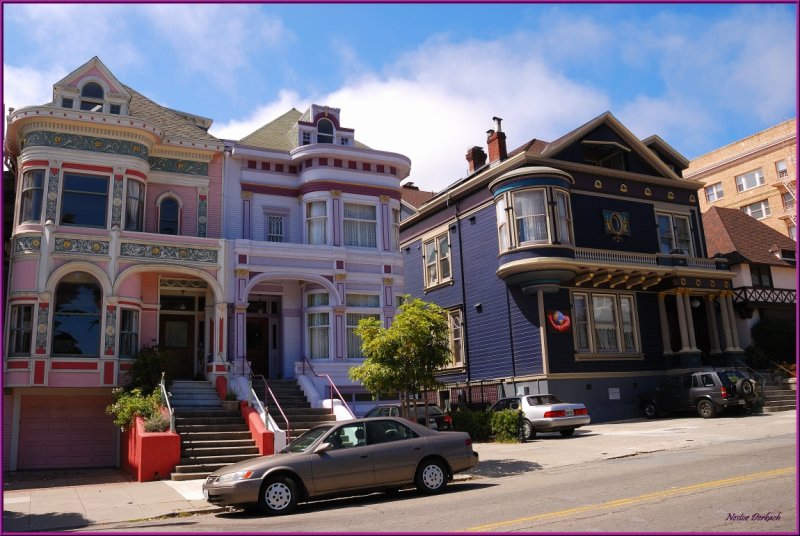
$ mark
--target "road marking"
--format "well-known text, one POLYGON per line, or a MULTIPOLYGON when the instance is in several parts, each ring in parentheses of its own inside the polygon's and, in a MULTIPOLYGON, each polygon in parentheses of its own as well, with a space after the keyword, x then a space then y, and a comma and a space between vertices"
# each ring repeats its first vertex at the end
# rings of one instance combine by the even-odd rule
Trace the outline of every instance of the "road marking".
POLYGON ((631 505, 647 501, 667 498, 691 492, 700 491, 768 478, 796 474, 797 468, 793 467, 786 467, 784 468, 724 479, 685 486, 606 502, 578 507, 521 518, 468 528, 464 531, 473 532, 486 532, 501 527, 526 522, 544 520, 568 516, 594 510, 608 509, 631 505))

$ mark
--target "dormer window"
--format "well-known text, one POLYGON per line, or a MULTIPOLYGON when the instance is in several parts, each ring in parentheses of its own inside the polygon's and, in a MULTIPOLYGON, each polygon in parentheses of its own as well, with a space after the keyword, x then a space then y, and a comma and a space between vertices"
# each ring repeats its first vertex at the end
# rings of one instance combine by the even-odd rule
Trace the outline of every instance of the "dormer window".
POLYGON ((350 138, 348 137, 341 137, 340 140, 340 144, 343 146, 349 146, 350 144, 350 138))
POLYGON ((102 112, 104 97, 104 91, 101 85, 94 82, 89 82, 82 87, 81 94, 81 102, 80 109, 84 111, 102 112))
POLYGON ((63 108, 72 109, 73 107, 73 99, 71 98, 62 98, 61 105, 63 108))
POLYGON ((302 145, 306 145, 311 144, 311 132, 305 131, 303 132, 302 133, 302 145))
POLYGON ((317 124, 317 143, 333 143, 334 139, 334 128, 333 123, 329 120, 324 118, 319 120, 317 124))

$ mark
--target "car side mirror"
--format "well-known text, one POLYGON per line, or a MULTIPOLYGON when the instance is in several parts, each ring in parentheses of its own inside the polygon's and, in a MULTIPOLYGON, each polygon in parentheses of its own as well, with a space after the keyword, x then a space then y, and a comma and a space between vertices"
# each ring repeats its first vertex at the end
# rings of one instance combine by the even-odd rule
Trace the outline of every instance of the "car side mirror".
POLYGON ((323 443, 316 447, 314 451, 315 454, 321 454, 330 450, 334 447, 332 444, 327 442, 323 442, 323 443))

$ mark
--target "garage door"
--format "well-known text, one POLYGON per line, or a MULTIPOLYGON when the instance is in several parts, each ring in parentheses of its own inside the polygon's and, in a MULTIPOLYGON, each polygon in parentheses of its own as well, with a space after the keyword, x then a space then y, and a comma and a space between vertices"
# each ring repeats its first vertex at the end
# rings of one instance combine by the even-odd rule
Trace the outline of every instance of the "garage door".
POLYGON ((18 455, 18 469, 41 469, 103 467, 113 467, 116 462, 116 440, 117 430, 110 415, 105 414, 105 407, 113 401, 110 397, 74 396, 23 396, 21 402, 20 427, 20 439, 18 455))

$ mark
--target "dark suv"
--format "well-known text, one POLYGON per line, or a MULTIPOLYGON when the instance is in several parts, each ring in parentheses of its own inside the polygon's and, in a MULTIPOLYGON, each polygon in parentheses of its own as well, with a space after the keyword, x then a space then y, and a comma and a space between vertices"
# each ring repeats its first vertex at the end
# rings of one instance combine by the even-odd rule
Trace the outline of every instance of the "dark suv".
POLYGON ((666 413, 676 411, 696 411, 702 418, 711 418, 728 408, 742 408, 750 411, 757 410, 763 405, 756 380, 748 378, 738 370, 723 370, 721 371, 704 371, 689 373, 669 377, 662 386, 652 392, 639 397, 640 406, 646 418, 651 419, 666 413))
MULTIPOLYGON (((451 417, 443 412, 436 404, 428 403, 428 427, 436 430, 443 431, 453 430, 451 417)), ((401 411, 400 404, 383 404, 374 407, 363 416, 368 417, 382 417, 387 416, 396 417, 400 417, 401 411)), ((425 425, 425 407, 422 403, 416 406, 416 421, 420 424, 425 425)), ((414 407, 409 410, 414 412, 414 407)))

